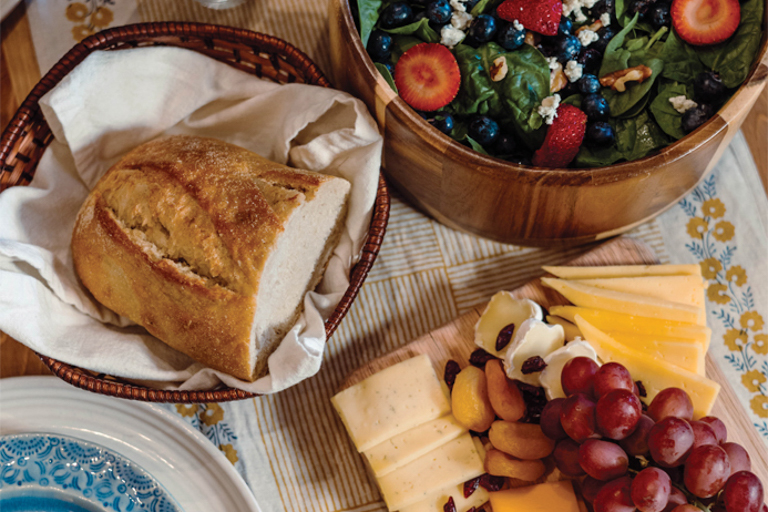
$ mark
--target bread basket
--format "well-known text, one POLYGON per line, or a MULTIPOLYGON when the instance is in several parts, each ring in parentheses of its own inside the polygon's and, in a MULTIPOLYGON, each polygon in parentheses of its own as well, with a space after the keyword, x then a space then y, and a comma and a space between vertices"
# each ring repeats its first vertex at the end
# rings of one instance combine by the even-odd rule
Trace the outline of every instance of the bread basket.
MULTIPOLYGON (((116 50, 157 45, 173 46, 192 50, 259 77, 279 83, 304 83, 327 87, 332 86, 316 65, 303 53, 286 42, 271 36, 240 29, 207 24, 172 22, 136 24, 109 29, 90 36, 72 48, 38 83, 16 112, 0 138, 0 192, 10 187, 28 185, 32 179, 39 161, 53 137, 39 107, 39 100, 92 52, 99 50, 116 50)), ((42 360, 56 376, 77 387, 98 393, 123 398, 155 402, 217 402, 245 399, 256 395, 238 389, 224 388, 213 390, 159 390, 128 383, 114 377, 89 371, 40 355, 42 360)), ((325 325, 326 335, 330 337, 350 308, 377 256, 384 236, 389 214, 389 196, 384 178, 380 177, 369 231, 358 262, 351 270, 349 287, 325 325)))

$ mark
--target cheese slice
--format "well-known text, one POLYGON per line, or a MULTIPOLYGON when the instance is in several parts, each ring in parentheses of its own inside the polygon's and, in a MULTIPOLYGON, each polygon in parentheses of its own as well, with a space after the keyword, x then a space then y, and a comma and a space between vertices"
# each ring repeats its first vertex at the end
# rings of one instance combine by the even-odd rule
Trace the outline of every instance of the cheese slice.
POLYGON ((449 486, 429 496, 423 500, 403 508, 398 512, 443 512, 449 497, 453 498, 456 510, 460 512, 465 512, 473 507, 478 508, 489 501, 489 492, 479 485, 468 498, 464 498, 463 491, 463 483, 456 486, 449 486))
POLYGON ((576 325, 558 316, 547 315, 546 319, 547 323, 559 325, 563 327, 564 332, 566 341, 570 342, 581 336, 581 334, 576 325))
POLYGON ((621 344, 657 358, 662 359, 674 365, 702 376, 705 376, 705 365, 706 353, 699 344, 688 340, 677 338, 666 338, 618 332, 605 332, 613 339, 621 344))
POLYGON ((450 401, 446 396, 439 380, 427 355, 420 355, 387 368, 332 397, 331 401, 341 418, 358 451, 366 451, 390 438, 424 423, 444 416, 451 411, 450 401))
POLYGON ((389 473, 467 432, 465 428, 458 423, 451 414, 425 423, 395 436, 363 452, 375 476, 379 477, 389 473))
POLYGON ((562 480, 557 482, 539 484, 500 491, 490 493, 490 501, 493 512, 579 512, 580 508, 570 480, 562 480))
POLYGON ((378 482, 381 493, 390 511, 400 510, 423 500, 441 489, 461 484, 484 473, 483 462, 469 433, 465 433, 453 440, 420 457, 400 468, 379 478, 378 482))
POLYGON ((708 327, 691 323, 651 318, 619 313, 610 311, 572 306, 552 306, 549 311, 553 315, 560 316, 573 323, 577 314, 601 330, 611 332, 623 332, 655 336, 672 337, 697 341, 706 352, 710 344, 711 331, 708 327))
POLYGON ((568 281, 560 279, 542 278, 543 284, 557 291, 571 302, 577 306, 605 310, 654 318, 670 320, 706 325, 706 318, 704 312, 698 308, 661 299, 594 287, 581 284, 576 281, 568 281))
POLYGON ((645 277, 611 278, 593 279, 581 279, 576 282, 586 285, 595 287, 657 298, 690 305, 701 309, 705 308, 705 282, 700 276, 647 276, 645 277))
POLYGON ((541 267, 547 272, 561 278, 568 279, 584 279, 607 278, 635 277, 654 276, 671 276, 688 275, 701 277, 701 267, 697 264, 689 265, 651 265, 617 266, 578 267, 562 266, 547 266, 541 267))
POLYGON ((694 408, 694 417, 698 419, 709 414, 720 390, 720 385, 714 381, 675 366, 662 359, 658 359, 630 348, 617 342, 581 317, 577 315, 576 324, 604 362, 614 361, 623 364, 631 374, 633 379, 642 381, 647 393, 646 400, 649 404, 657 394, 664 389, 671 387, 681 388, 688 393, 694 408))

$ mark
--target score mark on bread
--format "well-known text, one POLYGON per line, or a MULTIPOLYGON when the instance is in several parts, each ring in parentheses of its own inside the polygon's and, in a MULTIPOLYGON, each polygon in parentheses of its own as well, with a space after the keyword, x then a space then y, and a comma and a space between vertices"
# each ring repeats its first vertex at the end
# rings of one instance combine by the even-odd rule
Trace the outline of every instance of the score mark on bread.
POLYGON ((162 341, 204 364, 250 382, 267 373, 267 359, 300 315, 305 293, 316 286, 339 239, 346 215, 346 200, 351 186, 346 180, 280 165, 239 147, 212 139, 187 136, 174 136, 151 141, 131 151, 101 178, 80 210, 73 233, 72 248, 76 270, 83 283, 102 304, 141 325, 162 341))

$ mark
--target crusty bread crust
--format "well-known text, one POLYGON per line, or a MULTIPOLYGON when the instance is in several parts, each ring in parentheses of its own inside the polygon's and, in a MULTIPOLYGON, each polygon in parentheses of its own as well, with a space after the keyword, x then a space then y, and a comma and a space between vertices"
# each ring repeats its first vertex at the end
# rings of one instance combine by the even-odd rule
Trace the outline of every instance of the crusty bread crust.
POLYGON ((75 268, 83 283, 100 303, 140 324, 162 341, 204 364, 250 382, 256 378, 251 366, 250 337, 261 274, 267 259, 293 210, 309 199, 322 184, 334 178, 277 164, 236 146, 200 137, 175 136, 152 141, 135 149, 114 166, 100 180, 80 210, 73 233, 72 246, 75 268))

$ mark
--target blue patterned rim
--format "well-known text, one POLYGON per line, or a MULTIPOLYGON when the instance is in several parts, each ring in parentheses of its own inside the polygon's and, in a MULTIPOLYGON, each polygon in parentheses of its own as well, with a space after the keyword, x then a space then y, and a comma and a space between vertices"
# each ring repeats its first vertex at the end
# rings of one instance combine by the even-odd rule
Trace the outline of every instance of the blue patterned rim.
POLYGON ((108 449, 92 443, 65 436, 38 433, 0 436, 0 505, 5 498, 17 500, 26 495, 37 496, 48 493, 51 499, 64 495, 98 510, 125 512, 149 511, 154 512, 182 512, 181 508, 166 490, 146 471, 131 461, 108 449))

